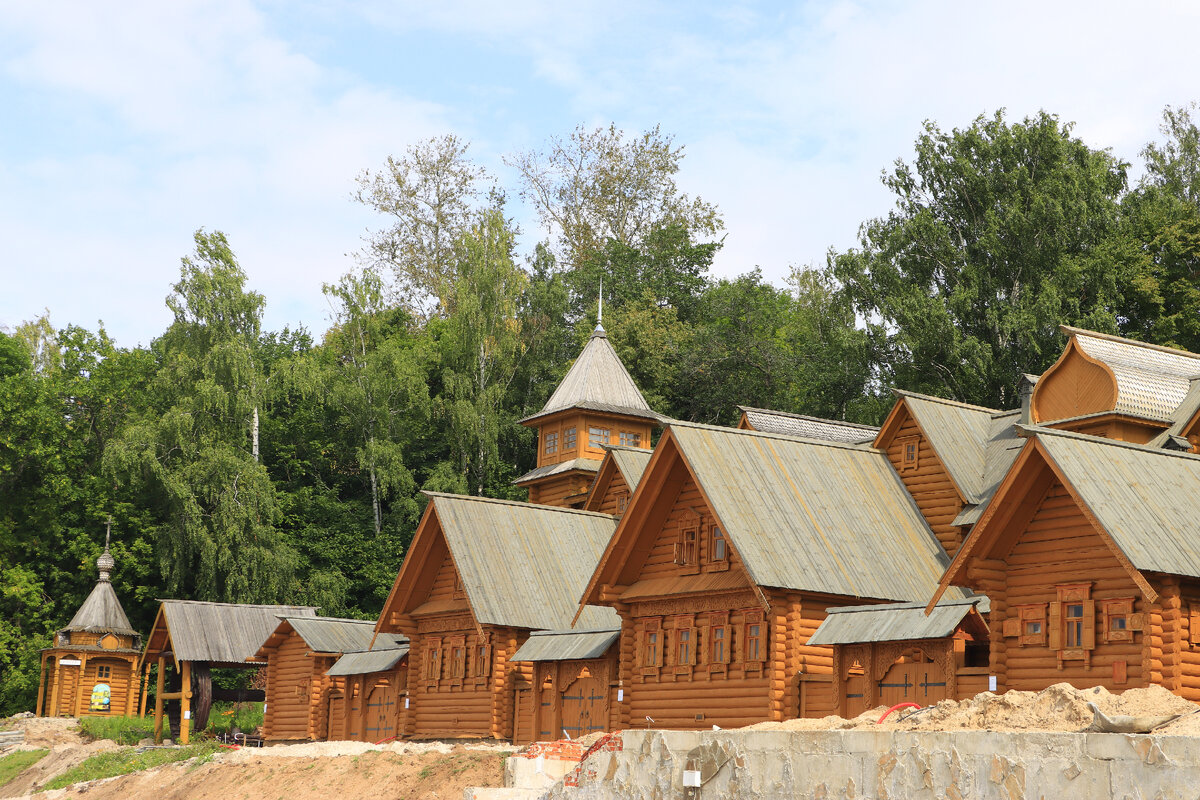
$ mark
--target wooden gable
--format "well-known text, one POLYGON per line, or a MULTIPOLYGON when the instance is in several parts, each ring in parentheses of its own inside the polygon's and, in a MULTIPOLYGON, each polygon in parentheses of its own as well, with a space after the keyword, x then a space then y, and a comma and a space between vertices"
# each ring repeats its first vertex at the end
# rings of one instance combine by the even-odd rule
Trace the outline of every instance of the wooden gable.
POLYGON ((623 515, 628 506, 633 490, 626 481, 614 458, 609 454, 605 458, 602 466, 591 486, 583 508, 585 510, 608 514, 618 517, 623 515))
POLYGON ((752 585, 726 529, 717 518, 668 431, 658 445, 645 473, 584 594, 583 604, 603 604, 612 602, 637 584, 636 593, 643 596, 748 588, 752 585))
POLYGON ((899 397, 876 438, 873 446, 886 452, 889 460, 946 553, 953 558, 963 541, 962 529, 953 522, 965 506, 965 496, 956 484, 914 416, 909 410, 904 397, 899 397))
POLYGON ((402 633, 410 634, 414 631, 411 615, 420 614, 463 612, 471 614, 469 603, 461 588, 462 584, 436 514, 435 503, 429 502, 392 589, 385 603, 376 626, 376 633, 402 633))
POLYGON ((1088 355, 1071 336, 1060 358, 1038 379, 1031 401, 1031 418, 1036 424, 1113 410, 1116 402, 1118 389, 1116 379, 1111 369, 1104 363, 1088 355))

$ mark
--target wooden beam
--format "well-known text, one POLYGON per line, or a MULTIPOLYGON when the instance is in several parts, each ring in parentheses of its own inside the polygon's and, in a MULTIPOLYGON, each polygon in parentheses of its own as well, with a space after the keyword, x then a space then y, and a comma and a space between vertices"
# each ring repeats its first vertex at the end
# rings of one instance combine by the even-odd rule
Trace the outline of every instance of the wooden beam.
POLYGON ((156 697, 155 710, 154 739, 156 744, 161 744, 163 739, 162 732, 163 728, 164 690, 164 677, 165 657, 160 654, 157 661, 156 697))
POLYGON ((75 708, 73 716, 78 717, 82 716, 82 712, 84 701, 84 693, 83 688, 88 659, 87 654, 84 652, 81 656, 81 662, 77 676, 76 683, 76 687, 75 708))
POLYGON ((180 743, 186 745, 189 741, 191 688, 191 661, 182 661, 182 674, 180 698, 181 702, 180 725, 180 743))
POLYGON ((139 704, 139 718, 144 718, 146 709, 147 699, 147 687, 149 668, 149 663, 143 663, 140 670, 141 674, 141 686, 139 704))
POLYGON ((59 716, 60 706, 61 688, 63 671, 61 653, 55 655, 56 662, 53 679, 52 695, 50 711, 46 716, 59 716))
POLYGON ((43 704, 45 692, 46 670, 46 657, 44 654, 41 659, 41 665, 37 703, 35 709, 35 716, 39 717, 43 715, 43 704))

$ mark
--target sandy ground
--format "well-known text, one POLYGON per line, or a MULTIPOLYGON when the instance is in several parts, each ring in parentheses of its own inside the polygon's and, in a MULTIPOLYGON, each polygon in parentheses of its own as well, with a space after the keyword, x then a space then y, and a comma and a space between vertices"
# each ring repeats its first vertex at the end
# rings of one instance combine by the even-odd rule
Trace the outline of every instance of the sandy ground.
POLYGON ((112 741, 83 742, 72 719, 33 719, 5 720, 5 728, 20 727, 26 730, 26 744, 4 750, 49 748, 51 753, 0 789, 0 798, 41 799, 84 797, 96 800, 206 800, 326 800, 343 797, 370 797, 375 800, 459 799, 467 786, 502 786, 504 757, 514 748, 498 743, 454 744, 443 742, 394 742, 381 746, 356 742, 325 742, 232 750, 215 754, 207 763, 185 762, 109 779, 84 783, 65 789, 37 793, 37 789, 55 775, 97 753, 118 748, 112 741))
POLYGON ((818 719, 801 719, 775 723, 761 723, 749 727, 754 729, 813 730, 874 728, 888 730, 985 730, 1008 731, 1081 731, 1092 723, 1094 716, 1086 703, 1091 702, 1107 715, 1148 716, 1184 715, 1179 719, 1159 729, 1155 733, 1200 736, 1200 705, 1182 699, 1160 686, 1127 690, 1120 694, 1112 694, 1102 687, 1077 689, 1063 682, 1038 692, 1009 691, 1001 695, 986 692, 964 701, 944 700, 917 713, 911 711, 895 712, 881 725, 876 722, 888 708, 882 707, 868 711, 851 720, 835 716, 818 719))

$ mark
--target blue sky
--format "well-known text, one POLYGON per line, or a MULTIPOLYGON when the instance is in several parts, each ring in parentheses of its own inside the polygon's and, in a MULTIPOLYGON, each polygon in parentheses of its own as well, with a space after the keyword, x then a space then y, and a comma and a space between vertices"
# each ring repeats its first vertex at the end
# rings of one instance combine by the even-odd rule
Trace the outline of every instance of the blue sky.
MULTIPOLYGON (((1079 137, 1136 164, 1141 147, 1156 136, 1161 108, 1200 99, 1194 55, 1200 5, 1180 2, 994 3, 933 2, 684 3, 511 0, 507 2, 83 2, 37 3, 0 0, 0 326, 11 327, 49 307, 54 324, 105 325, 122 345, 146 344, 170 322, 164 302, 197 227, 225 230, 254 288, 267 296, 266 326, 305 325, 319 336, 329 322, 321 286, 350 269, 363 232, 383 222, 349 200, 356 174, 425 137, 452 131, 471 142, 474 157, 514 188, 503 154, 535 148, 583 123, 641 130, 660 124, 687 148, 680 186, 720 206, 729 232, 714 273, 733 276, 757 266, 779 284, 792 266, 821 263, 827 249, 853 246, 859 224, 891 207, 879 173, 910 150, 924 118, 950 129, 1003 106, 1014 119, 1044 108, 1076 123, 1079 137)), ((529 210, 514 204, 528 251, 541 235, 529 210)))

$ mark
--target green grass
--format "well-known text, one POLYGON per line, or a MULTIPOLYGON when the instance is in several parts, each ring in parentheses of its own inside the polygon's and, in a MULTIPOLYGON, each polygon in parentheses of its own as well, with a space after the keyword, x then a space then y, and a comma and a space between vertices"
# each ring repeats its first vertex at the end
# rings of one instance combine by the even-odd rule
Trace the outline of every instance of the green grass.
POLYGON ((96 755, 55 777, 45 785, 42 789, 60 789, 76 783, 123 775, 171 763, 199 757, 207 761, 220 749, 215 743, 201 743, 184 747, 149 750, 140 753, 133 749, 124 749, 96 755))
POLYGON ((19 751, 0 757, 0 786, 5 785, 26 769, 48 754, 49 750, 43 749, 19 751))
POLYGON ((124 745, 135 745, 143 739, 153 736, 154 721, 152 716, 145 718, 120 716, 104 717, 87 716, 80 719, 80 728, 82 733, 94 740, 108 739, 124 745))
POLYGON ((216 734, 227 733, 235 726, 244 733, 249 733, 263 724, 264 715, 262 702, 245 702, 241 703, 225 702, 216 702, 209 714, 209 726, 216 734))

